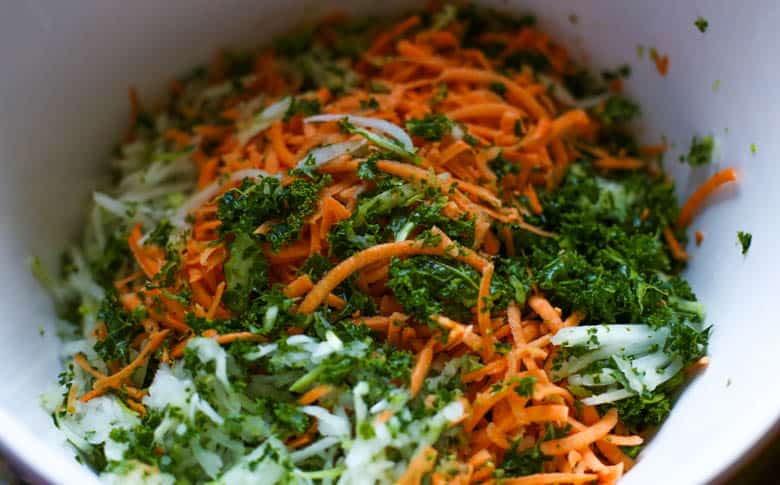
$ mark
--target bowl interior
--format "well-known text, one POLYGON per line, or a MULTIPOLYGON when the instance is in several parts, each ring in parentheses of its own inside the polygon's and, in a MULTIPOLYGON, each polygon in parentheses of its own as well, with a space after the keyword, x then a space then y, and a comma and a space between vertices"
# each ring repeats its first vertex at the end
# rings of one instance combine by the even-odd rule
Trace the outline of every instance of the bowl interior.
MULTIPOLYGON (((694 289, 707 306, 709 323, 715 325, 711 342, 712 365, 683 392, 672 414, 624 483, 668 483, 668 470, 675 470, 675 483, 701 483, 716 477, 751 449, 776 420, 780 406, 780 389, 765 384, 774 382, 774 354, 780 342, 780 330, 769 312, 779 260, 769 242, 780 235, 780 226, 772 211, 780 201, 780 174, 774 166, 780 143, 771 133, 780 112, 780 72, 772 63, 780 10, 769 0, 738 4, 721 0, 698 4, 668 0, 644 3, 600 0, 558 1, 481 1, 514 12, 534 11, 545 28, 569 45, 574 56, 596 69, 630 63, 633 72, 625 88, 643 107, 642 138, 652 144, 666 138, 674 148, 665 158, 684 198, 710 173, 730 165, 739 169, 739 187, 721 191, 691 226, 706 234, 702 247, 689 248, 692 258, 688 275, 694 289), (691 171, 675 161, 687 148, 693 135, 714 135, 717 142, 714 164, 691 171), (660 77, 648 55, 650 47, 671 58, 668 76, 660 77), (744 258, 735 237, 738 229, 753 233, 753 247, 744 258), (700 14, 710 22, 706 33, 699 32, 693 24, 700 14)), ((60 366, 51 305, 29 272, 29 257, 36 254, 53 267, 60 249, 79 233, 81 218, 93 187, 128 119, 126 93, 129 83, 137 86, 144 100, 155 100, 172 76, 205 61, 217 47, 255 45, 305 20, 337 9, 377 15, 401 11, 416 4, 408 0, 370 4, 346 0, 325 5, 311 1, 168 1, 105 2, 87 0, 65 3, 32 1, 8 5, 0 22, 0 59, 5 71, 0 78, 0 213, 5 231, 0 232, 0 263, 6 279, 0 286, 0 378, 4 384, 0 399, 0 444, 50 480, 85 483, 86 478, 38 402, 38 396, 55 382, 60 366)))

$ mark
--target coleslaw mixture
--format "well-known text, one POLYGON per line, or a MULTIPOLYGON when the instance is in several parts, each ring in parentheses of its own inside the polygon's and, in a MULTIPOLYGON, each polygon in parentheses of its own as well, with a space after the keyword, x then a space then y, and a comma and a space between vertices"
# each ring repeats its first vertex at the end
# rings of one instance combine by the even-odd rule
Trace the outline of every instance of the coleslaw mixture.
POLYGON ((172 82, 166 105, 147 111, 131 89, 132 127, 112 158, 113 183, 94 195, 82 241, 67 251, 57 277, 34 268, 51 292, 66 326, 65 361, 59 392, 44 399, 61 431, 106 483, 195 483, 484 484, 613 483, 631 467, 649 432, 663 421, 687 372, 704 364, 709 332, 702 307, 679 272, 685 265, 686 228, 710 192, 735 179, 733 170, 718 172, 680 208, 661 167, 665 145, 639 146, 628 127, 640 108, 621 93, 627 67, 595 77, 572 61, 565 49, 537 27, 533 16, 513 17, 469 6, 444 5, 393 21, 332 16, 256 52, 222 51, 209 66, 172 82))

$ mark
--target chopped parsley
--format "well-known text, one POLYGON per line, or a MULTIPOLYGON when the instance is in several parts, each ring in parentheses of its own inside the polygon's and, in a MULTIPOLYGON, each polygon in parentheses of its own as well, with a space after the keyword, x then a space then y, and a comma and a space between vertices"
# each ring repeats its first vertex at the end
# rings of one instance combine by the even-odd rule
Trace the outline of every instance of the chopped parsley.
POLYGON ((531 376, 526 376, 521 379, 514 387, 515 392, 520 396, 530 398, 533 394, 534 384, 539 380, 535 377, 531 376))
POLYGON ((747 232, 742 231, 738 231, 737 236, 739 243, 741 246, 741 251, 743 255, 746 255, 750 248, 752 241, 752 234, 747 232))
POLYGON ((690 148, 687 156, 681 156, 680 161, 688 164, 691 166, 701 166, 709 164, 711 162, 714 149, 714 141, 712 136, 705 136, 700 139, 695 136, 692 139, 690 148))
POLYGON ((709 26, 709 24, 708 20, 701 16, 699 16, 694 22, 695 27, 702 33, 706 32, 709 26))
POLYGON ((442 114, 427 114, 421 119, 412 118, 406 121, 406 127, 410 134, 414 136, 418 136, 428 141, 436 141, 440 140, 451 132, 453 126, 453 122, 449 118, 442 114))

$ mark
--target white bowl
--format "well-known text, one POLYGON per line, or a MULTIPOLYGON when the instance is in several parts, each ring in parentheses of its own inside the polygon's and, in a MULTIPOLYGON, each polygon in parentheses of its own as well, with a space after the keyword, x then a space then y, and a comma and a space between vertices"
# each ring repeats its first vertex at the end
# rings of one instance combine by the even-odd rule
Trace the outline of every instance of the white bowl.
MULTIPOLYGON (((780 23, 780 8, 771 0, 736 2, 721 0, 708 2, 588 0, 559 1, 489 2, 515 12, 533 10, 545 27, 572 47, 572 51, 598 69, 629 61, 634 70, 626 88, 644 107, 643 139, 657 143, 663 134, 677 147, 667 159, 678 182, 679 195, 685 198, 706 175, 725 166, 736 166, 740 175, 739 188, 720 192, 693 224, 706 235, 701 248, 689 248, 692 258, 688 275, 695 290, 708 307, 709 322, 715 326, 710 349, 712 364, 682 395, 672 414, 623 484, 700 483, 718 478, 723 482, 739 460, 744 460, 776 422, 780 408, 780 387, 775 386, 780 330, 771 302, 777 302, 778 255, 773 251, 780 229, 774 210, 780 201, 779 136, 772 134, 779 122, 780 70, 776 66, 777 27, 780 23), (719 143, 714 165, 690 173, 674 161, 695 134, 714 134, 719 143), (669 76, 661 79, 646 54, 651 45, 670 57, 669 76), (753 232, 753 246, 746 258, 741 255, 735 234, 740 229, 753 232), (709 20, 709 29, 703 35, 693 25, 700 14, 709 20), (645 46, 644 60, 637 57, 637 44, 645 46)), ((51 305, 31 275, 26 261, 34 254, 53 264, 59 249, 78 233, 90 190, 128 120, 126 89, 133 82, 146 101, 163 92, 168 78, 206 60, 218 46, 256 44, 300 22, 341 7, 355 12, 385 14, 419 2, 339 2, 214 0, 109 2, 104 0, 55 1, 33 0, 5 4, 0 23, 0 174, 0 275, 0 448, 35 476, 57 483, 89 483, 95 476, 75 462, 37 398, 55 380, 60 368, 51 305)))

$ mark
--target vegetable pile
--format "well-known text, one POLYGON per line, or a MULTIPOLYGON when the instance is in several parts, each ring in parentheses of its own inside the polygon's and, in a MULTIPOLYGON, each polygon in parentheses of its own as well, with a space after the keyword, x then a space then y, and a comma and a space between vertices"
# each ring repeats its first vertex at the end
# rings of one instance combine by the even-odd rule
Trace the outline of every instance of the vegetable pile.
MULTIPOLYGON (((614 482, 631 467, 647 433, 664 420, 688 369, 703 364, 709 333, 702 306, 679 273, 685 265, 686 228, 709 194, 736 177, 731 169, 717 173, 680 208, 661 168, 664 146, 640 146, 628 130, 640 107, 620 93, 628 68, 596 78, 570 60, 565 49, 536 27, 533 16, 514 18, 473 7, 448 5, 394 22, 336 16, 255 52, 220 52, 211 65, 172 82, 168 104, 156 111, 145 110, 132 90, 133 125, 112 162, 116 183, 95 194, 82 243, 66 252, 59 276, 37 273, 49 287, 66 326, 66 368, 60 377, 60 394, 46 398, 58 426, 84 459, 108 483, 495 483, 522 484, 614 482)), ((694 165, 709 157, 711 144, 688 157, 694 165)))

